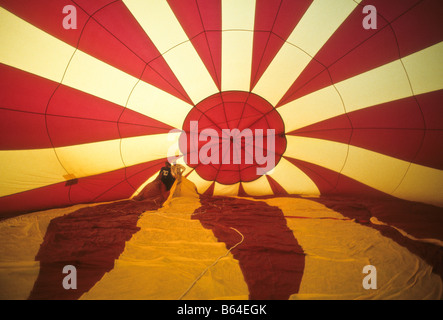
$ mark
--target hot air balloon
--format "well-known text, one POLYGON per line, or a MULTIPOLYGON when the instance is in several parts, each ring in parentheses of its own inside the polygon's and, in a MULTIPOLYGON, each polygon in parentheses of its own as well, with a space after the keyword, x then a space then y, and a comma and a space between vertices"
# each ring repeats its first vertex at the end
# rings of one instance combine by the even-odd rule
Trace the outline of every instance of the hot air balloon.
POLYGON ((443 66, 443 6, 439 0, 334 0, 208 0, 50 0, 32 1, 0 0, 0 165, 1 264, 0 287, 5 299, 110 299, 121 298, 164 299, 199 299, 380 298, 441 299, 442 285, 443 197, 443 66), (159 172, 167 161, 183 168, 171 190, 162 189, 159 172), (372 265, 380 271, 376 289, 362 287, 363 267, 372 265), (65 266, 74 266, 79 287, 67 289, 62 286, 65 266), (11 287, 23 273, 28 275, 15 292, 11 287), (418 285, 408 285, 413 277, 418 285))

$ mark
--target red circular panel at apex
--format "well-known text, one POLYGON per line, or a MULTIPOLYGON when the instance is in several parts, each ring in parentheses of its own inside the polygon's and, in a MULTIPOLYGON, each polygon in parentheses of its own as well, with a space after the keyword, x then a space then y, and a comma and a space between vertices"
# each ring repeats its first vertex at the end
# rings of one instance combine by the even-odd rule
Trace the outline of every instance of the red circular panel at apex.
POLYGON ((199 103, 191 110, 184 121, 182 133, 180 137, 180 150, 184 157, 186 164, 195 169, 202 178, 209 181, 216 181, 222 184, 232 184, 253 181, 272 170, 278 163, 286 148, 286 140, 283 120, 278 112, 269 102, 257 95, 249 92, 239 91, 227 91, 212 95, 199 103))

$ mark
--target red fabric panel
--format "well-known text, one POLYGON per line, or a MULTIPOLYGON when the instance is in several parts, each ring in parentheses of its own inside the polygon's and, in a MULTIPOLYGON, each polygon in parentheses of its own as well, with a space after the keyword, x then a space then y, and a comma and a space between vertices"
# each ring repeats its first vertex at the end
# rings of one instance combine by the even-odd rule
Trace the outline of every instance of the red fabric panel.
POLYGON ((443 101, 443 90, 439 90, 437 91, 417 96, 416 97, 417 101, 419 104, 425 120, 426 132, 419 152, 413 162, 442 170, 443 170, 443 148, 439 147, 443 145, 443 122, 440 120, 443 119, 443 109, 441 106, 441 101, 443 101))
POLYGON ((105 140, 110 140, 119 138, 118 128, 116 122, 119 116, 124 110, 122 107, 107 101, 74 89, 61 85, 56 91, 53 96, 48 107, 48 114, 57 115, 53 117, 48 115, 48 131, 54 143, 54 147, 58 147, 105 140), (105 120, 103 121, 97 121, 87 120, 90 119, 105 120))
POLYGON ((340 174, 334 171, 329 170, 319 166, 300 160, 288 157, 283 157, 290 162, 306 174, 315 184, 319 190, 321 195, 326 194, 334 193, 337 185, 340 174))
POLYGON ((288 90, 281 100, 276 104, 276 108, 280 107, 292 101, 302 97, 316 91, 329 86, 333 84, 331 76, 327 69, 320 63, 313 59, 308 65, 306 69, 300 74, 292 85, 288 90))
POLYGON ((55 300, 78 299, 83 294, 91 289, 106 273, 113 269, 115 261, 123 251, 126 243, 139 229, 137 222, 140 215, 147 210, 157 210, 162 204, 150 200, 140 201, 126 200, 121 202, 107 204, 81 209, 67 215, 53 219, 49 225, 43 242, 35 259, 40 262, 40 272, 28 299, 33 300, 55 300), (63 267, 67 265, 72 265, 76 267, 77 273, 77 290, 67 290, 62 287, 63 280, 66 275, 62 273, 63 267))
POLYGON ((440 146, 443 146, 443 130, 427 130, 426 132, 419 151, 413 162, 421 165, 443 170, 443 148, 440 146))
POLYGON ((120 199, 125 199, 130 197, 135 190, 135 188, 129 184, 126 180, 123 180, 108 190, 103 194, 95 198, 93 202, 105 202, 112 201, 120 199))
POLYGON ((168 125, 157 120, 153 119, 134 111, 129 109, 125 109, 122 114, 119 120, 118 124, 120 135, 122 138, 138 136, 156 134, 163 134, 167 133, 174 128, 168 125))
POLYGON ((441 1, 437 0, 428 0, 424 1, 414 1, 418 4, 403 15, 398 19, 392 22, 392 27, 396 35, 397 40, 401 57, 404 57, 422 49, 438 43, 443 40, 443 36, 441 30, 443 26, 441 18, 443 15, 443 7, 441 1))
POLYGON ((84 119, 80 119, 60 117, 48 116, 47 121, 48 130, 54 147, 60 147, 107 140, 120 139, 119 135, 118 128, 116 123, 84 119))
POLYGON ((424 118, 425 120, 425 125, 427 129, 432 130, 443 130, 443 121, 440 120, 443 118, 443 110, 442 106, 443 96, 443 90, 440 90, 432 92, 416 96, 417 102, 418 102, 424 118))
POLYGON ((212 196, 214 192, 215 187, 215 183, 216 182, 212 183, 208 189, 203 193, 203 195, 208 196, 212 196))
POLYGON ((166 158, 152 161, 117 170, 98 175, 83 178, 79 179, 77 184, 71 186, 70 198, 73 203, 79 203, 100 202, 111 201, 119 199, 129 198, 135 191, 138 187, 154 174, 158 172, 164 164, 166 158))
MULTIPOLYGON (((311 0, 294 1, 290 0, 281 0, 281 5, 272 27, 272 32, 281 38, 286 40, 292 32, 295 27, 306 12, 309 7, 313 1, 311 0)), ((262 14, 267 15, 266 9, 259 12, 256 11, 256 23, 261 24, 256 26, 255 30, 259 30, 261 25, 262 14)), ((260 0, 260 6, 265 4, 268 5, 269 1, 264 0, 260 0)), ((257 5, 256 10, 259 9, 257 5)))
POLYGON ((319 190, 321 195, 326 195, 335 194, 376 198, 391 198, 391 196, 370 187, 353 179, 339 173, 317 165, 293 158, 285 157, 284 158, 292 163, 305 173, 316 185, 319 190))
POLYGON ((63 182, 7 196, 0 197, 0 220, 30 212, 41 210, 67 206, 79 203, 102 202, 128 198, 134 193, 136 189, 163 166, 166 159, 156 160, 125 168, 105 173, 78 179, 77 183, 66 186, 66 182, 63 182))
POLYGON ((75 144, 115 139, 120 138, 161 133, 166 133, 173 128, 161 122, 148 117, 139 113, 77 90, 64 86, 60 86, 55 93, 48 108, 48 114, 60 115, 70 118, 51 117, 51 122, 47 121, 54 126, 50 132, 56 146, 75 144), (66 135, 74 135, 70 142, 62 142, 56 145, 56 140, 60 139, 64 140, 66 135), (100 122, 94 121, 89 121, 84 118, 96 119, 105 121, 100 122), (119 121, 119 126, 117 129, 117 121, 119 121), (72 117, 81 118, 79 119, 73 119, 72 117), (83 127, 83 130, 77 129, 83 127))
POLYGON ((63 28, 63 19, 68 15, 63 13, 63 8, 68 5, 78 8, 72 0, 50 0, 28 1, 6 0, 0 0, 0 5, 7 10, 40 29, 45 31, 57 38, 62 40, 75 48, 77 45, 83 29, 89 18, 89 16, 84 10, 80 9, 77 10, 77 29, 71 29, 67 30, 63 28))
POLYGON ((57 87, 56 83, 4 65, 0 65, 2 96, 0 103, 0 131, 3 138, 0 143, 0 149, 9 150, 47 148, 64 146, 136 136, 163 133, 167 133, 172 127, 154 119, 88 94, 63 85, 57 87), (44 116, 47 107, 47 116, 44 116), (121 123, 117 124, 120 118, 121 123))
POLYGON ((410 162, 415 162, 417 153, 422 143, 425 132, 424 130, 404 129, 354 129, 350 144, 374 151, 399 159, 410 162))
POLYGON ((88 15, 92 15, 98 11, 108 6, 114 2, 117 2, 114 0, 97 0, 93 1, 83 0, 75 0, 75 3, 81 7, 88 15))
POLYGON ((269 183, 274 195, 280 196, 283 195, 288 195, 288 192, 272 178, 270 176, 266 175, 266 177, 269 183))
MULTIPOLYGON (((386 6, 395 9, 398 16, 407 9, 409 0, 405 1, 400 1, 396 0, 388 2, 384 1, 375 1, 363 0, 343 23, 316 55, 315 59, 327 67, 332 64, 354 49, 371 41, 372 39, 378 37, 376 42, 380 45, 384 44, 385 37, 394 41, 393 45, 388 47, 383 47, 382 55, 374 51, 369 52, 373 55, 377 55, 377 59, 383 59, 389 62, 389 58, 394 59, 398 58, 398 52, 395 40, 389 37, 393 36, 392 31, 386 31, 388 25, 386 19, 381 14, 386 6), (377 7, 377 29, 371 29, 367 30, 363 28, 362 21, 365 16, 362 12, 363 7, 369 4, 377 7)), ((361 57, 361 63, 367 63, 365 57, 361 57)), ((378 63, 384 64, 382 61, 378 63)), ((411 1, 418 2, 416 0, 411 1)))
POLYGON ((56 184, 24 192, 2 197, 0 197, 0 220, 21 215, 29 212, 59 207, 67 206, 72 204, 69 198, 69 187, 65 187, 65 182, 61 182, 56 184))
POLYGON ((329 73, 332 78, 332 82, 336 83, 385 64, 425 48, 442 40, 443 36, 439 31, 443 26, 440 17, 443 12, 439 0, 421 1, 414 0, 402 1, 378 1, 363 1, 360 5, 348 18, 332 36, 298 78, 278 104, 280 106, 307 94, 318 90, 330 84, 326 81, 317 81, 309 83, 321 74, 324 80, 328 79, 325 74, 329 73), (363 15, 360 9, 367 4, 373 5, 378 9, 377 30, 365 30, 362 26, 363 15), (323 72, 319 73, 319 62, 323 67, 323 72), (387 24, 388 20, 392 25, 387 24))
POLYGON ((289 299, 290 295, 298 292, 303 274, 305 259, 303 250, 294 237, 293 232, 287 227, 286 220, 281 209, 271 206, 263 202, 223 197, 201 197, 202 206, 195 211, 191 218, 199 220, 204 227, 213 231, 214 235, 220 242, 224 242, 229 250, 242 240, 241 236, 231 228, 235 228, 244 236, 242 244, 231 251, 235 259, 239 261, 240 266, 249 289, 249 299, 254 300, 289 299))
POLYGON ((113 35, 101 25, 93 19, 90 19, 84 29, 81 38, 79 42, 78 49, 100 59, 104 62, 111 65, 132 75, 137 78, 141 76, 146 64, 142 59, 138 57, 126 46, 122 45, 121 41, 113 35))
POLYGON ((46 128, 45 116, 41 114, 30 113, 3 109, 0 109, 0 136, 2 137, 0 141, 0 150, 12 150, 23 149, 44 148, 48 148, 52 147, 46 128))
POLYGON ((109 121, 117 121, 119 116, 123 111, 123 107, 108 101, 86 93, 61 84, 56 90, 51 99, 48 108, 48 114, 68 117, 85 118, 109 121))
POLYGON ((421 242, 409 239, 390 226, 392 226, 396 227, 419 239, 427 239, 431 238, 443 240, 443 208, 425 204, 390 198, 392 199, 381 200, 343 197, 341 196, 327 197, 323 197, 310 199, 326 205, 329 208, 347 217, 354 219, 356 222, 375 229, 379 231, 384 236, 393 240, 421 258, 433 267, 433 271, 443 279, 443 248, 437 245, 428 243, 421 242), (376 217, 378 220, 388 224, 389 226, 383 226, 374 224, 370 222, 370 217, 376 217))
POLYGON ((139 136, 168 133, 173 128, 160 122, 130 110, 125 110, 125 120, 137 121, 141 124, 123 123, 86 119, 80 119, 68 117, 48 116, 47 121, 48 131, 51 137, 54 147, 59 147, 87 143, 139 136))
POLYGON ((350 140, 353 133, 352 129, 342 129, 338 128, 336 129, 328 129, 312 130, 308 130, 290 134, 290 135, 309 137, 319 139, 324 139, 343 143, 348 144, 350 140))
MULTIPOLYGON (((269 32, 267 31, 272 31, 273 28, 281 8, 284 2, 289 2, 287 1, 275 1, 257 0, 255 8, 255 21, 254 30, 259 32, 264 31, 269 32)), ((291 21, 286 21, 289 25, 287 29, 293 29, 294 26, 291 27, 291 21)))
POLYGON ((58 84, 51 81, 6 65, 0 63, 0 108, 38 113, 44 113, 46 109, 48 102, 58 85, 58 84))
POLYGON ((280 47, 283 45, 284 41, 274 35, 270 32, 266 31, 255 31, 254 34, 253 50, 251 74, 250 87, 251 89, 254 88, 258 81, 260 76, 263 74, 269 64, 262 67, 260 66, 266 64, 261 61, 266 61, 270 58, 272 62, 272 58, 267 57, 267 59, 263 57, 266 53, 269 55, 273 53, 268 50, 266 51, 269 41, 273 42, 274 46, 272 47, 280 47))
POLYGON ((379 129, 383 128, 390 129, 388 128, 401 129, 424 129, 423 117, 416 99, 412 97, 402 99, 393 101, 351 112, 347 114, 352 124, 352 128, 365 129, 375 128, 379 129))
POLYGON ((287 0, 275 1, 259 0, 256 2, 255 15, 253 53, 251 79, 251 88, 254 87, 269 65, 302 17, 312 2, 312 0, 295 1, 287 0))
MULTIPOLYGON (((253 165, 241 164, 239 164, 237 169, 240 176, 239 177, 239 181, 247 181, 249 180, 251 176, 257 175, 257 167, 253 165)), ((221 172, 218 174, 222 174, 221 172)))
MULTIPOLYGON (((201 165, 200 166, 195 168, 195 169, 198 173, 200 177, 208 181, 214 181, 214 177, 218 176, 217 175, 219 166, 217 165, 209 164, 204 167, 204 170, 201 170, 197 171, 197 170, 201 165)), ((237 175, 236 177, 233 178, 237 178, 237 175)))
POLYGON ((104 121, 87 119, 80 119, 68 117, 51 116, 47 116, 47 121, 48 131, 51 137, 54 147, 58 147, 109 140, 138 136, 166 133, 172 128, 162 123, 131 111, 126 112, 136 114, 137 120, 145 125, 126 123, 121 123, 104 121))
POLYGON ((240 183, 238 192, 238 196, 243 197, 247 197, 249 196, 244 189, 243 185, 241 184, 243 183, 240 183))
POLYGON ((428 238, 438 239, 443 241, 443 233, 441 232, 443 229, 443 208, 425 204, 403 200, 399 201, 392 200, 376 204, 375 203, 371 205, 371 213, 380 220, 403 230, 404 230, 415 237, 423 239, 428 238))
POLYGON ((78 1, 42 0, 37 3, 30 4, 21 1, 1 0, 0 4, 8 10, 42 30, 71 45, 133 76, 149 83, 187 102, 192 103, 183 88, 154 45, 126 7, 121 1, 102 0, 98 1, 78 1), (65 30, 62 25, 66 14, 61 13, 66 5, 72 5, 77 8, 77 29, 65 30), (157 60, 144 72, 145 66, 155 59, 157 60))
MULTIPOLYGON (((125 181, 125 172, 124 168, 117 170, 98 175, 78 179, 78 183, 71 186, 70 191, 70 199, 72 203, 83 203, 100 202, 95 200, 115 186, 125 181)), ((130 192, 126 192, 118 196, 111 200, 115 200, 127 197, 130 192)))
MULTIPOLYGON (((116 1, 94 15, 94 19, 107 30, 135 55, 139 59, 148 64, 141 77, 142 80, 155 86, 191 104, 192 102, 176 77, 158 50, 126 7, 122 1, 116 1)), ((111 52, 102 51, 101 56, 111 59, 119 59, 121 65, 129 63, 128 61, 124 61, 124 57, 120 57, 111 52)), ((140 74, 133 75, 140 78, 140 74)), ((125 67, 123 71, 127 72, 125 67)))
POLYGON ((138 136, 142 136, 154 134, 165 134, 169 132, 169 129, 165 129, 156 127, 152 127, 147 125, 139 125, 123 123, 118 123, 119 130, 121 138, 133 137, 138 136))
POLYGON ((441 90, 413 97, 402 99, 355 111, 329 119, 320 122, 288 133, 290 135, 304 136, 346 143, 407 161, 436 168, 442 168, 441 164, 443 160, 440 148, 434 148, 438 143, 442 143, 440 131, 425 130, 428 124, 434 128, 440 127, 441 123, 435 120, 441 118, 438 100, 441 96, 441 90), (350 120, 352 127, 348 124, 350 120))
POLYGON ((198 53, 219 89, 221 90, 221 0, 208 1, 200 0, 167 0, 170 6, 191 42, 198 53))

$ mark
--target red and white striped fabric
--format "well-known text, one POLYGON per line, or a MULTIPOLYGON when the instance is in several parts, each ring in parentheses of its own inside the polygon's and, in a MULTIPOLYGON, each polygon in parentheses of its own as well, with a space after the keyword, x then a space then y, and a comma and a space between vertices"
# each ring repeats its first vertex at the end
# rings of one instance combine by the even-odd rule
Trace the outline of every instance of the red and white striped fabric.
POLYGON ((187 178, 195 183, 200 193, 220 195, 337 194, 385 195, 437 205, 443 205, 443 116, 440 104, 443 97, 443 46, 442 21, 443 7, 440 0, 353 1, 225 0, 214 1, 192 0, 145 1, 139 0, 52 0, 30 1, 0 0, 0 131, 0 215, 5 217, 35 210, 89 202, 98 202, 128 198, 142 188, 161 169, 171 143, 169 131, 173 129, 186 130, 191 120, 198 120, 202 129, 274 129, 277 135, 275 168, 262 177, 255 174, 256 164, 201 164, 185 166, 187 178), (369 4, 377 8, 377 28, 367 30, 362 26, 364 6, 369 4), (76 8, 77 29, 65 29, 63 8, 69 4, 76 8))

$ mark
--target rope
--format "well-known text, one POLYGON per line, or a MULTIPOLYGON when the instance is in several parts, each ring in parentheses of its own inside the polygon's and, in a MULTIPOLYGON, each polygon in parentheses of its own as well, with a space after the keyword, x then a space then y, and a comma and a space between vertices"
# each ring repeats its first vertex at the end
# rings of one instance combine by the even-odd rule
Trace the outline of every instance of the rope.
POLYGON ((225 257, 234 249, 238 246, 244 241, 244 237, 242 233, 236 229, 232 227, 228 227, 231 229, 237 232, 242 238, 239 242, 232 247, 223 255, 219 257, 209 266, 195 279, 187 290, 180 296, 178 300, 182 300, 183 298, 193 287, 203 276, 209 269, 217 264, 219 260, 220 260, 225 257))

